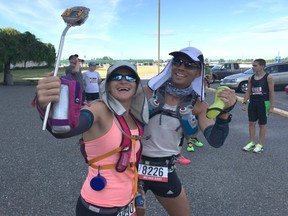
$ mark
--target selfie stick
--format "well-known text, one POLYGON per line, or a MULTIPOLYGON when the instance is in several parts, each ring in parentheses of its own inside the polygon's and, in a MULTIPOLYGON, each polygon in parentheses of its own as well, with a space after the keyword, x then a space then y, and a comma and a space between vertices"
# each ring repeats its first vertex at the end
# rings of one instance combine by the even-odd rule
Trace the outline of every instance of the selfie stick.
MULTIPOLYGON (((63 19, 67 25, 63 31, 61 36, 60 43, 58 51, 57 59, 55 67, 53 76, 57 76, 59 65, 60 60, 64 43, 65 36, 70 27, 75 26, 80 26, 87 20, 90 9, 85 7, 79 7, 74 7, 70 9, 66 9, 61 15, 63 19)), ((51 102, 47 105, 43 122, 42 130, 45 130, 47 125, 48 118, 51 106, 51 102)))

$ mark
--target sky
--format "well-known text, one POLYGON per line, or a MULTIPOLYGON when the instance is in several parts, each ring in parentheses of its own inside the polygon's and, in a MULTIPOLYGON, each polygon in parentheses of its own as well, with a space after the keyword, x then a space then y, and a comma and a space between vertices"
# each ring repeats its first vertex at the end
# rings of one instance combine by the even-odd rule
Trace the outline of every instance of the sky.
POLYGON ((22 33, 27 31, 33 34, 44 43, 50 43, 55 46, 56 54, 60 54, 62 59, 66 59, 72 54, 78 54, 80 58, 87 59, 100 58, 107 56, 117 60, 122 59, 161 59, 166 60, 172 58, 168 53, 190 46, 195 47, 202 51, 205 58, 210 60, 217 59, 253 59, 257 58, 272 59, 279 55, 283 58, 288 57, 288 7, 287 0, 223 0, 217 1, 171 0, 57 0, 11 0, 0 2, 0 28, 11 27, 22 33), (85 23, 80 26, 70 27, 64 38, 63 51, 59 53, 60 40, 66 24, 60 15, 67 9, 76 6, 83 6, 90 9, 89 16, 85 23), (160 1, 160 42, 158 45, 158 5, 160 1))

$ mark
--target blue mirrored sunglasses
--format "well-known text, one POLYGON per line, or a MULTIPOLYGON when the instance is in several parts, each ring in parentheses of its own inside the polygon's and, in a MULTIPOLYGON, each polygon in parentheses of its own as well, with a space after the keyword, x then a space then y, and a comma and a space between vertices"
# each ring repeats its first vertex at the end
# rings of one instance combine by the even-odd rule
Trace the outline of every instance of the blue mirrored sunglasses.
POLYGON ((191 69, 190 70, 198 68, 200 68, 200 67, 197 63, 193 62, 190 62, 179 59, 174 57, 172 61, 172 64, 177 67, 179 67, 183 64, 185 65, 183 66, 187 69, 191 69))
POLYGON ((111 81, 121 81, 123 78, 124 76, 125 78, 128 82, 135 82, 137 81, 137 77, 133 75, 126 75, 116 74, 112 74, 109 79, 111 81))

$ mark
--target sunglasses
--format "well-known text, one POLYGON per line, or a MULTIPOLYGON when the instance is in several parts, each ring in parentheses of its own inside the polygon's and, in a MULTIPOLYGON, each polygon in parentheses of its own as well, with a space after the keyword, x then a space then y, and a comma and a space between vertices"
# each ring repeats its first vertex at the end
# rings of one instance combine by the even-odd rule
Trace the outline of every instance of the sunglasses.
POLYGON ((200 67, 197 63, 193 62, 190 62, 179 59, 174 57, 172 61, 172 64, 177 67, 179 67, 183 64, 185 65, 183 66, 187 69, 191 69, 190 70, 198 68, 200 68, 200 67))
POLYGON ((132 74, 128 75, 114 74, 112 74, 109 79, 109 81, 120 81, 124 78, 122 77, 125 77, 126 81, 131 82, 137 82, 137 77, 134 75, 130 75, 132 74))

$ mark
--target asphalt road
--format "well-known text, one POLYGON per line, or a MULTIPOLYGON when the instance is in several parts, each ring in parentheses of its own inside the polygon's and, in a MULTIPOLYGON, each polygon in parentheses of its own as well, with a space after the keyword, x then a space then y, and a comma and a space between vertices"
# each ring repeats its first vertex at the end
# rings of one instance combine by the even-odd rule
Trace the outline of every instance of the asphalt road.
MULTIPOLYGON (((62 140, 57 140, 46 131, 41 131, 41 122, 35 109, 31 108, 31 102, 34 96, 34 86, 0 86, 1 105, 0 110, 0 172, 0 216, 74 216, 75 206, 82 183, 85 178, 87 167, 79 151, 77 143, 78 137, 62 140)), ((268 121, 265 145, 265 151, 261 154, 243 152, 241 148, 248 142, 248 124, 247 113, 240 110, 240 104, 237 104, 233 112, 233 119, 230 125, 230 133, 224 145, 220 149, 215 149, 209 146, 201 134, 199 138, 204 144, 204 148, 196 148, 194 153, 188 153, 184 147, 182 153, 193 162, 189 165, 178 165, 178 172, 189 198, 193 216, 288 216, 288 186, 287 127, 287 119, 276 114, 271 114, 268 121)), ((147 215, 152 216, 167 215, 151 193, 147 193, 148 202, 147 215)), ((288 110, 288 96, 283 92, 276 92, 276 107, 288 110)), ((207 102, 213 101, 214 93, 207 92, 207 102)), ((218 85, 213 83, 212 87, 218 85)))

